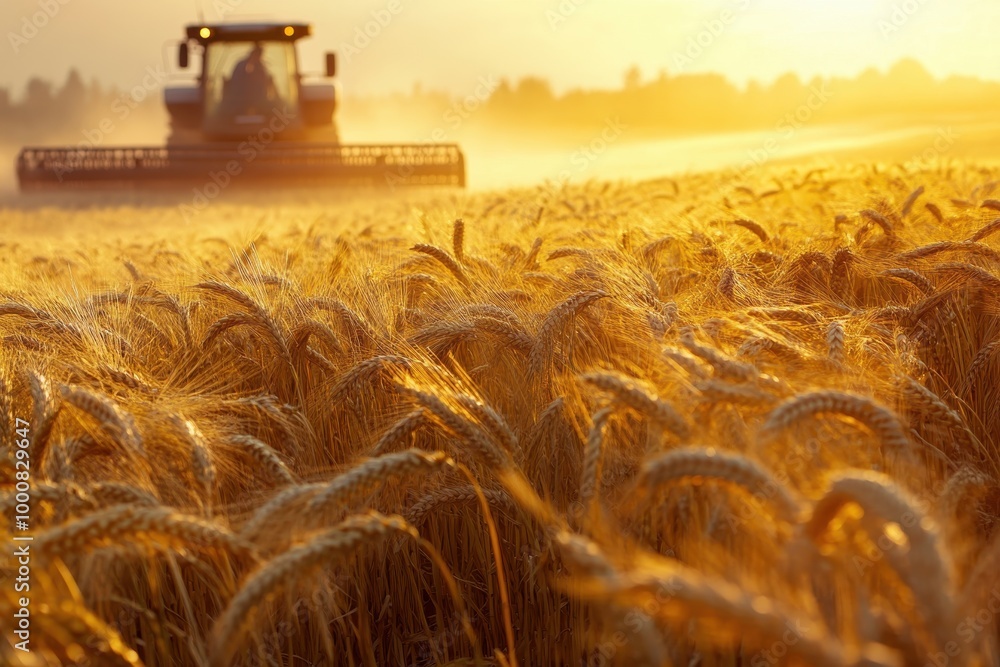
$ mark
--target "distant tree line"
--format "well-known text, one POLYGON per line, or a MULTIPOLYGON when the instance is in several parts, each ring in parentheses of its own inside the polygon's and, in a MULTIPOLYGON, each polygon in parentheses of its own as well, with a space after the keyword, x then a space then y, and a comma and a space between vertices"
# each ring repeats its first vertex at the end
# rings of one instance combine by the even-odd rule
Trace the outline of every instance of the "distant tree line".
POLYGON ((104 127, 120 127, 128 117, 155 123, 162 120, 166 129, 166 113, 162 110, 159 96, 154 95, 138 102, 114 88, 103 87, 95 78, 87 84, 76 69, 72 69, 63 83, 58 85, 39 77, 33 77, 28 81, 20 98, 16 100, 9 90, 0 88, 0 142, 8 144, 26 144, 57 141, 70 144, 85 143, 113 143, 116 138, 99 130, 103 122, 104 127))
MULTIPOLYGON (((664 70, 647 81, 636 67, 624 74, 621 88, 606 90, 577 89, 556 95, 548 81, 532 76, 516 82, 496 80, 484 95, 482 86, 463 97, 425 90, 417 84, 409 93, 366 97, 349 96, 343 100, 339 121, 349 137, 352 124, 384 124, 387 130, 423 128, 452 140, 470 132, 490 132, 517 139, 576 137, 615 118, 628 127, 630 136, 671 136, 709 132, 778 128, 791 131, 808 123, 845 123, 898 116, 920 117, 931 123, 945 115, 992 113, 1000 102, 1000 83, 960 76, 937 81, 915 60, 902 60, 886 72, 870 69, 853 78, 802 79, 789 73, 766 85, 754 81, 741 88, 717 74, 687 74, 672 76, 664 70)), ((10 144, 47 141, 82 142, 107 118, 124 127, 125 108, 149 136, 149 128, 160 128, 165 137, 168 119, 158 93, 138 102, 93 80, 87 84, 75 69, 60 86, 36 77, 30 80, 17 101, 8 90, 0 89, 0 141, 10 144)), ((127 131, 101 138, 113 144, 128 137, 127 131)))

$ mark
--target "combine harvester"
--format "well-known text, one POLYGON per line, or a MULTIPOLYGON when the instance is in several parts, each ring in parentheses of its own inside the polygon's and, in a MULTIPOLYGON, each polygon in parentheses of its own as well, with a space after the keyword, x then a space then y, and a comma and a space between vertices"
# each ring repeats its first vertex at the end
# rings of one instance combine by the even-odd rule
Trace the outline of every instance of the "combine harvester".
MULTIPOLYGON (((201 56, 201 73, 195 86, 165 88, 164 100, 170 116, 171 132, 166 147, 49 148, 28 146, 19 153, 16 166, 19 185, 22 190, 68 187, 203 186, 213 182, 220 187, 233 183, 261 186, 274 185, 458 186, 465 187, 465 158, 456 144, 349 145, 339 143, 334 118, 336 104, 335 87, 331 82, 305 83, 300 71, 295 42, 312 34, 310 24, 267 23, 189 25, 178 52, 178 65, 183 69, 188 67, 193 45, 201 56)), ((336 68, 335 53, 326 54, 326 78, 333 78, 336 68)))

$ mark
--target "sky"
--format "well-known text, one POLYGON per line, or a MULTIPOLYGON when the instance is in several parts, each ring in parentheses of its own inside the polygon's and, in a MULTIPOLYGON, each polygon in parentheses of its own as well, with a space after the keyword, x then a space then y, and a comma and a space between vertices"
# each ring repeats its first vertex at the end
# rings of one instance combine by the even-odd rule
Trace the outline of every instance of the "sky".
POLYGON ((200 8, 207 22, 244 19, 296 20, 314 23, 314 36, 300 46, 304 71, 320 73, 325 50, 339 51, 339 84, 345 94, 375 94, 409 90, 419 81, 425 89, 446 90, 457 95, 472 93, 484 80, 506 78, 513 81, 531 75, 547 78, 556 90, 619 87, 626 69, 637 65, 647 79, 660 73, 719 72, 741 85, 752 79, 766 83, 791 70, 806 79, 816 75, 854 75, 871 66, 884 69, 904 57, 916 57, 937 77, 961 74, 1000 79, 1000 41, 994 37, 1000 22, 1000 2, 993 0, 481 0, 170 0, 5 0, 0 15, 0 84, 19 96, 27 79, 36 74, 62 83, 70 67, 127 91, 167 64, 172 69, 183 24, 197 22, 200 8))

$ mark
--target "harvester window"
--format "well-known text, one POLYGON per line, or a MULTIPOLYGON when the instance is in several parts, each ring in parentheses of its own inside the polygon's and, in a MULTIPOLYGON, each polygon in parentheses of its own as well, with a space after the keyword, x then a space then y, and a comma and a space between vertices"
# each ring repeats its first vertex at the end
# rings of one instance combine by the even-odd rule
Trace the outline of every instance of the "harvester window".
POLYGON ((296 61, 293 44, 284 42, 217 42, 208 45, 206 57, 206 112, 214 124, 236 125, 278 112, 294 113, 297 107, 296 61))

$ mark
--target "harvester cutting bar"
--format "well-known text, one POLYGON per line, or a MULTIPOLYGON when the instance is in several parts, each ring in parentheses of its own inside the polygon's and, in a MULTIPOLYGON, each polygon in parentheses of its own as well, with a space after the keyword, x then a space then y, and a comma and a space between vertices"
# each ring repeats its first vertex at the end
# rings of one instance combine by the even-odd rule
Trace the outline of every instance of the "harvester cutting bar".
POLYGON ((61 187, 103 187, 139 184, 145 186, 156 184, 166 185, 251 184, 257 187, 268 184, 410 186, 465 186, 464 156, 456 144, 353 145, 337 144, 301 144, 276 142, 271 144, 208 144, 187 146, 96 148, 24 148, 17 158, 17 175, 21 189, 61 187))

